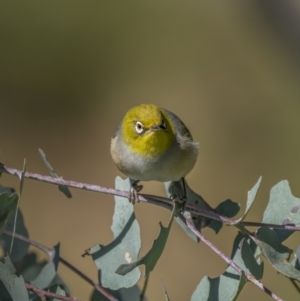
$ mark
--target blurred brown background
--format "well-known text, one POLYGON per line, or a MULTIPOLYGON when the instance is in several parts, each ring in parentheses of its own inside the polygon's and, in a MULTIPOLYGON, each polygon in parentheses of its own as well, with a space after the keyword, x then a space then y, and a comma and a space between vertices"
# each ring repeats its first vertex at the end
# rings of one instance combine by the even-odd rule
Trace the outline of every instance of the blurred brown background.
MULTIPOLYGON (((2 1, 0 5, 0 139, 1 161, 9 166, 22 169, 23 157, 27 157, 27 171, 48 174, 37 150, 38 146, 42 148, 59 175, 65 178, 112 187, 118 171, 109 157, 110 140, 124 113, 132 106, 142 103, 153 103, 169 109, 180 116, 200 143, 201 151, 197 164, 187 179, 190 185, 213 206, 228 198, 241 203, 243 211, 248 190, 253 187, 259 176, 263 176, 261 190, 247 220, 260 221, 272 186, 282 179, 289 179, 294 196, 300 196, 299 180, 300 76, 300 6, 297 0, 275 1, 178 1, 152 2, 130 1, 123 2, 103 1, 2 1)), ((31 238, 50 247, 61 242, 61 255, 93 279, 97 280, 97 271, 91 259, 80 257, 84 250, 99 243, 106 244, 113 238, 110 229, 114 203, 111 196, 82 191, 72 190, 73 199, 69 200, 53 186, 27 179, 25 183, 21 206, 31 238)), ((174 224, 165 252, 151 276, 147 295, 149 300, 164 300, 160 279, 164 282, 171 300, 189 300, 197 284, 204 275, 216 278, 227 266, 203 244, 197 244, 185 235, 178 225, 174 224)), ((160 220, 166 225, 170 212, 145 204, 137 204, 136 213, 141 226, 143 245, 141 254, 145 254, 158 234, 160 220)), ((289 280, 278 274, 265 262, 264 284, 285 300, 294 300, 299 297, 289 280)), ((73 295, 86 301, 93 289, 61 264, 59 271, 71 288, 73 295)), ((210 229, 202 232, 229 256, 236 230, 226 226, 217 237, 210 229)), ((248 283, 238 300, 271 300, 261 291, 248 283)), ((145 193, 164 194, 162 183, 145 183, 145 193)), ((3 174, 0 183, 18 188, 18 179, 3 174)), ((286 243, 293 248, 298 245, 299 235, 295 234, 286 243)))

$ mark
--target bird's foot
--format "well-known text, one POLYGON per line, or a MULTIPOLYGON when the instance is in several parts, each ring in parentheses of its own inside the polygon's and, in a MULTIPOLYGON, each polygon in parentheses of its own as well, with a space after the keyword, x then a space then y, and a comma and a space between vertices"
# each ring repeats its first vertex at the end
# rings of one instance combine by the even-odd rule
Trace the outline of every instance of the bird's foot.
POLYGON ((183 214, 186 210, 187 201, 187 197, 185 195, 184 197, 179 199, 178 201, 181 205, 181 211, 183 214))
POLYGON ((180 206, 180 210, 183 214, 185 212, 187 201, 187 197, 185 196, 181 198, 180 198, 176 195, 171 195, 170 197, 174 203, 177 202, 180 206))
POLYGON ((142 185, 138 185, 139 181, 138 180, 133 182, 129 191, 129 202, 133 204, 135 204, 136 201, 139 202, 138 195, 138 194, 143 188, 143 186, 142 185))

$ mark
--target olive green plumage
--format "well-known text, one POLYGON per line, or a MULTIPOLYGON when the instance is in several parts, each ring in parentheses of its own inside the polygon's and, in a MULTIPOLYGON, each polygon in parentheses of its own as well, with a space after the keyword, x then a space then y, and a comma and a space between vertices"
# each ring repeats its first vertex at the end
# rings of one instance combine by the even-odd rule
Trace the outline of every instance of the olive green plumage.
POLYGON ((193 141, 191 134, 183 122, 174 113, 151 104, 142 104, 131 109, 127 112, 116 132, 115 136, 111 142, 111 153, 113 160, 120 171, 130 178, 134 180, 148 181, 153 180, 162 182, 179 180, 187 175, 195 165, 199 150, 199 144, 193 141))

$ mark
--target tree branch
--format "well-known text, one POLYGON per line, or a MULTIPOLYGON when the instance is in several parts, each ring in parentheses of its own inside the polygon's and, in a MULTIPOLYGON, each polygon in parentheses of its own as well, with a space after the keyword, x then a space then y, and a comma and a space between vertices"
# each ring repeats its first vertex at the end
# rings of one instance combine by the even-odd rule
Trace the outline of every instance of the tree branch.
MULTIPOLYGON (((113 296, 113 295, 100 285, 91 279, 79 270, 66 260, 61 257, 59 259, 61 263, 68 267, 71 270, 83 279, 92 286, 109 300, 112 301, 119 301, 118 299, 113 296)), ((53 250, 31 239, 17 233, 16 234, 15 232, 14 237, 18 239, 26 242, 36 247, 44 252, 51 258, 52 254, 53 250)), ((35 287, 31 285, 33 289, 30 289, 32 291, 36 293, 41 297, 43 296, 38 294, 38 292, 42 292, 49 293, 46 291, 44 291, 35 287)), ((12 236, 13 236, 13 232, 4 229, 2 232, 7 235, 12 236)), ((78 300, 76 299, 61 299, 57 297, 56 296, 57 299, 69 301, 70 300, 78 300)), ((52 297, 52 296, 44 294, 44 296, 48 296, 52 297)))
MULTIPOLYGON (((61 178, 56 178, 35 173, 25 172, 23 177, 30 179, 56 185, 61 185, 69 187, 74 188, 90 191, 112 195, 120 196, 125 198, 129 198, 130 196, 129 192, 111 188, 104 187, 96 185, 80 182, 65 180, 61 178)), ((236 220, 223 216, 212 210, 207 210, 199 208, 196 206, 188 203, 185 207, 186 210, 193 214, 220 221, 228 225, 234 225, 239 224, 243 226, 260 227, 265 227, 288 230, 300 231, 300 227, 289 225, 266 224, 262 223, 241 221, 236 220)), ((138 201, 145 202, 159 206, 160 206, 169 210, 172 210, 173 206, 173 200, 169 198, 159 196, 144 194, 138 194, 138 201)), ((14 176, 21 177, 23 171, 5 166, 4 164, 0 163, 0 174, 2 172, 14 176)))
POLYGON ((188 219, 186 219, 181 213, 181 219, 185 221, 186 224, 197 237, 219 256, 229 265, 240 274, 244 273, 247 279, 250 281, 266 293, 275 300, 279 301, 283 301, 282 299, 272 292, 259 281, 252 276, 252 275, 247 273, 240 268, 237 264, 228 257, 208 240, 195 228, 192 222, 188 219))
POLYGON ((36 287, 31 284, 27 283, 25 283, 27 289, 35 293, 40 297, 42 301, 46 301, 46 297, 49 297, 58 299, 64 301, 81 301, 81 300, 76 298, 64 296, 54 293, 43 290, 36 287))

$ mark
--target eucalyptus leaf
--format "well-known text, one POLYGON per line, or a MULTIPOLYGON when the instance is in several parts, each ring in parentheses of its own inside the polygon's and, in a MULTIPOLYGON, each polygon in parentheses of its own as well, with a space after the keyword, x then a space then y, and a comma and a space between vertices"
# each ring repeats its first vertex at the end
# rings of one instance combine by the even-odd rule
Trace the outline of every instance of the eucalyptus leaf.
MULTIPOLYGON (((109 293, 113 296, 119 301, 127 301, 140 300, 141 291, 137 285, 127 288, 121 288, 117 290, 115 290, 107 289, 109 293)), ((94 290, 92 295, 90 299, 92 301, 97 300, 106 301, 110 301, 110 300, 97 290, 94 290)), ((148 300, 144 297, 145 298, 141 301, 146 301, 148 300)))
MULTIPOLYGON (((240 210, 240 206, 238 203, 231 201, 233 200, 228 199, 220 203, 214 210, 216 212, 223 216, 230 218, 234 217, 239 211, 240 210)), ((216 232, 214 233, 218 233, 221 229, 223 226, 223 222, 222 222, 218 220, 211 220, 211 221, 208 226, 210 228, 216 232)))
POLYGON ((136 267, 142 264, 144 264, 146 268, 145 273, 145 277, 149 276, 149 274, 154 268, 158 260, 162 254, 167 241, 168 237, 174 217, 175 214, 179 208, 180 205, 176 205, 176 202, 175 204, 170 221, 167 227, 164 227, 160 222, 160 232, 158 237, 154 242, 151 249, 150 249, 146 255, 140 258, 136 261, 129 263, 120 265, 117 270, 116 273, 121 274, 119 275, 124 275, 128 273, 134 269, 136 267))
MULTIPOLYGON (((29 247, 29 243, 25 241, 19 239, 15 237, 13 246, 12 250, 10 254, 10 258, 13 262, 17 262, 21 260, 27 253, 29 247)), ((29 237, 28 231, 24 223, 24 220, 22 212, 18 209, 18 212, 16 222, 16 233, 21 235, 27 238, 29 237)), ((12 240, 12 236, 11 236, 4 233, 0 236, 0 238, 3 242, 4 248, 4 252, 5 254, 9 253, 12 240)), ((5 230, 13 231, 14 224, 15 218, 16 210, 11 214, 9 216, 7 222, 4 227, 5 230)))
MULTIPOLYGON (((49 290, 51 292, 62 296, 66 296, 66 292, 58 285, 53 285, 55 286, 51 286, 49 290)), ((54 298, 50 298, 49 301, 60 301, 61 299, 54 298)))
MULTIPOLYGON (((115 196, 115 208, 113 218, 112 228, 114 239, 111 243, 105 246, 101 245, 97 245, 89 250, 99 271, 99 281, 103 287, 107 287, 113 290, 117 290, 123 287, 128 288, 136 284, 140 278, 141 274, 140 269, 135 269, 133 270, 125 276, 119 275, 115 272, 121 264, 133 262, 136 260, 141 247, 140 228, 134 214, 134 207, 127 198, 115 196)), ((123 180, 117 176, 115 184, 116 189, 129 191, 131 187, 130 179, 123 180)))
POLYGON ((54 277, 49 286, 57 285, 65 292, 67 296, 70 296, 71 294, 71 292, 67 284, 66 283, 57 272, 55 276, 56 277, 54 277))
POLYGON ((210 301, 214 300, 231 301, 236 300, 247 280, 245 273, 246 272, 256 276, 257 278, 261 278, 263 270, 263 265, 254 258, 254 251, 256 246, 250 242, 248 238, 239 233, 234 242, 231 258, 243 271, 241 275, 235 270, 230 265, 220 277, 212 278, 206 276, 201 280, 192 296, 191 301, 210 301), (252 267, 253 264, 256 267, 252 267))
POLYGON ((245 219, 256 197, 258 190, 259 189, 262 178, 263 177, 260 177, 257 182, 251 190, 249 191, 248 192, 246 206, 246 208, 243 216, 237 220, 237 223, 245 219))
POLYGON ((48 263, 43 267, 38 275, 35 279, 31 281, 31 284, 41 289, 48 288, 49 286, 52 282, 56 275, 59 259, 59 244, 55 246, 54 247, 52 251, 52 255, 48 263))
POLYGON ((19 198, 19 196, 15 193, 9 193, 5 192, 0 194, 0 233, 1 235, 4 226, 7 221, 8 218, 11 213, 16 210, 19 198))
MULTIPOLYGON (((287 180, 283 180, 274 186, 271 190, 270 195, 270 199, 266 208, 263 215, 262 223, 268 223, 282 225, 293 225, 300 226, 300 199, 293 196, 288 182, 287 180)), ((276 232, 280 242, 282 242, 290 236, 295 231, 285 230, 280 230, 276 229, 275 232, 276 232)))
POLYGON ((0 263, 0 279, 9 293, 13 301, 29 301, 28 292, 27 290, 22 276, 19 277, 15 275, 15 269, 9 257, 5 257, 4 259, 4 263, 0 263))
MULTIPOLYGON (((196 193, 190 188, 184 179, 186 189, 187 205, 191 204, 192 205, 200 209, 213 210, 210 206, 200 195, 196 193)), ((182 199, 184 192, 182 185, 182 181, 176 181, 172 182, 164 182, 165 187, 168 197, 172 197, 177 196, 182 199)), ((183 214, 185 217, 193 220, 193 223, 196 229, 199 230, 207 225, 210 221, 210 219, 185 211, 183 214)), ((179 217, 175 216, 176 221, 183 229, 194 241, 199 242, 199 238, 193 233, 179 217)))
POLYGON ((296 269, 292 263, 289 263, 289 259, 292 252, 292 250, 281 244, 276 232, 272 229, 266 228, 259 228, 256 233, 256 236, 258 240, 258 244, 260 248, 262 253, 278 272, 282 273, 286 276, 300 281, 300 271, 296 269))
MULTIPOLYGON (((51 272, 52 268, 52 262, 49 268, 49 261, 42 261, 37 260, 37 255, 34 253, 30 253, 25 256, 23 260, 24 264, 21 269, 18 270, 18 273, 22 274, 26 282, 30 282, 31 283, 36 280, 40 277, 47 283, 42 285, 48 286, 46 287, 51 287, 55 285, 59 285, 66 293, 67 296, 70 296, 70 290, 67 285, 57 272, 55 273, 54 277, 50 283, 53 273, 51 272), (47 271, 48 268, 48 273, 47 271), (50 269, 50 274, 49 272, 50 269)), ((50 261, 54 262, 53 261, 53 256, 51 256, 50 261)), ((55 258, 58 254, 57 251, 55 258)))
POLYGON ((295 251, 294 257, 291 263, 296 269, 300 271, 300 247, 297 247, 295 251))
MULTIPOLYGON (((44 162, 50 173, 53 178, 60 178, 56 173, 54 169, 53 169, 46 156, 42 149, 39 148, 38 150, 44 162)), ((72 198, 72 195, 68 187, 64 185, 58 185, 59 190, 66 196, 69 198, 72 198)))

